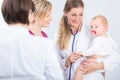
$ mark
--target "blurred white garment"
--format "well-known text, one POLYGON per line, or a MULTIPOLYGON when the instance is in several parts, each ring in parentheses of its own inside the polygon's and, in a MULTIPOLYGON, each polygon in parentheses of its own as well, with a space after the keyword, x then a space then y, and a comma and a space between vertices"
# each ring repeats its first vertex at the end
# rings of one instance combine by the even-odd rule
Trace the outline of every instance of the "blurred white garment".
POLYGON ((54 47, 53 46, 52 41, 46 38, 33 36, 28 33, 27 29, 26 29, 19 27, 15 26, 11 26, 11 28, 9 28, 9 30, 3 33, 0 33, 0 80, 64 80, 63 77, 62 71, 59 65, 59 64, 54 47))

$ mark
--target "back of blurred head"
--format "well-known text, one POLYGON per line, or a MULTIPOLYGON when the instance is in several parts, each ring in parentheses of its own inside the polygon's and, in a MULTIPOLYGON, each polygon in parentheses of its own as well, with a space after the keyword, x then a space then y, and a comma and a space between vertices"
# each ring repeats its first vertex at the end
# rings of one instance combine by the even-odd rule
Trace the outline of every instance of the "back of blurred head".
POLYGON ((16 23, 29 24, 29 19, 28 19, 30 11, 30 10, 34 10, 34 6, 32 2, 32 0, 4 0, 2 4, 2 13, 3 17, 7 24, 15 24, 16 23))

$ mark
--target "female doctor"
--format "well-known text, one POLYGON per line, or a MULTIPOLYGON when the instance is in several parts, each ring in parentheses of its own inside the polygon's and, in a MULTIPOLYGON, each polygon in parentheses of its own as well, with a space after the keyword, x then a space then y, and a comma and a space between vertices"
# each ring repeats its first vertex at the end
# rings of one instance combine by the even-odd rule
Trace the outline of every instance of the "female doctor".
POLYGON ((32 19, 32 10, 34 10, 34 6, 33 5, 32 0, 4 0, 2 4, 2 12, 4 20, 5 20, 9 27, 6 31, 0 34, 0 74, 0 80, 63 80, 63 77, 61 69, 59 65, 57 57, 53 46, 52 41, 46 38, 33 36, 29 34, 28 30, 25 28, 28 28, 29 20, 30 19, 32 19))
POLYGON ((33 12, 34 20, 30 22, 32 23, 30 25, 29 32, 30 34, 35 36, 39 36, 42 37, 40 36, 47 38, 47 34, 43 31, 42 32, 42 28, 48 27, 52 19, 51 12, 52 14, 52 5, 49 1, 45 0, 32 0, 35 6, 35 11, 33 12))
MULTIPOLYGON (((57 40, 57 49, 59 53, 60 61, 61 66, 64 72, 65 80, 73 80, 74 74, 76 69, 74 69, 74 64, 76 63, 80 56, 77 52, 77 45, 79 45, 79 50, 83 51, 88 48, 92 38, 91 38, 87 29, 87 28, 84 27, 84 24, 82 20, 83 18, 84 4, 82 0, 67 0, 65 4, 64 11, 64 15, 63 15, 59 25, 58 35, 57 40), (81 44, 81 48, 80 46, 81 44)), ((117 53, 113 53, 107 60, 103 61, 103 63, 96 63, 91 60, 86 60, 82 62, 82 71, 87 74, 88 73, 97 70, 105 70, 109 71, 113 69, 117 66, 118 66, 119 58, 120 57, 117 53)), ((79 74, 79 69, 78 71, 75 75, 75 77, 81 76, 79 74)))

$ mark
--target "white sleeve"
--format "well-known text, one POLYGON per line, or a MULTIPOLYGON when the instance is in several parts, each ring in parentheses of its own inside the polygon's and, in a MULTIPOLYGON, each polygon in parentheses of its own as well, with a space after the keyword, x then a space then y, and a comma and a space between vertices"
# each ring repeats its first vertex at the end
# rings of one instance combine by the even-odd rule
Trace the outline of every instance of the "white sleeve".
POLYGON ((99 41, 98 43, 98 41, 94 39, 90 46, 87 50, 83 51, 82 54, 83 56, 87 56, 98 55, 99 49, 100 51, 101 45, 99 41))
POLYGON ((110 50, 109 46, 104 43, 107 42, 103 40, 105 39, 100 38, 96 38, 96 40, 95 38, 91 44, 90 48, 84 51, 83 52, 83 56, 90 56, 95 55, 108 56, 110 54, 110 50))
POLYGON ((48 43, 49 47, 49 49, 47 55, 45 52, 47 60, 46 63, 46 69, 45 67, 46 71, 45 69, 46 72, 45 73, 47 77, 46 76, 46 80, 64 80, 63 73, 60 67, 60 66, 57 56, 55 49, 52 43, 52 41, 49 45, 48 43))
POLYGON ((103 60, 104 68, 105 71, 111 71, 120 65, 120 54, 119 54, 116 52, 111 52, 113 53, 109 56, 108 57, 107 59, 103 60))
POLYGON ((58 55, 59 61, 61 68, 65 71, 67 68, 65 65, 67 57, 67 55, 65 55, 65 52, 60 50, 57 46, 56 48, 58 55))
POLYGON ((65 65, 67 57, 68 57, 65 52, 65 51, 60 50, 59 47, 58 48, 56 41, 57 43, 57 39, 58 35, 56 34, 55 34, 53 42, 54 42, 54 44, 56 51, 59 61, 61 67, 64 72, 67 68, 65 65))
POLYGON ((94 47, 91 46, 90 48, 82 52, 82 55, 85 56, 91 56, 95 54, 96 54, 95 51, 94 47))

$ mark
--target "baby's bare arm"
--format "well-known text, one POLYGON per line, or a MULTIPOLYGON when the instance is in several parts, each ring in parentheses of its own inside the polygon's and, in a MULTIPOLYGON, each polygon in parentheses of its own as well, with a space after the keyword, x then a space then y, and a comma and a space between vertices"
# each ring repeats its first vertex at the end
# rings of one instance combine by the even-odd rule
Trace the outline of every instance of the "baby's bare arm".
POLYGON ((81 65, 81 63, 77 68, 74 76, 74 80, 83 80, 83 75, 84 75, 86 71, 83 71, 87 69, 84 69, 81 65))

